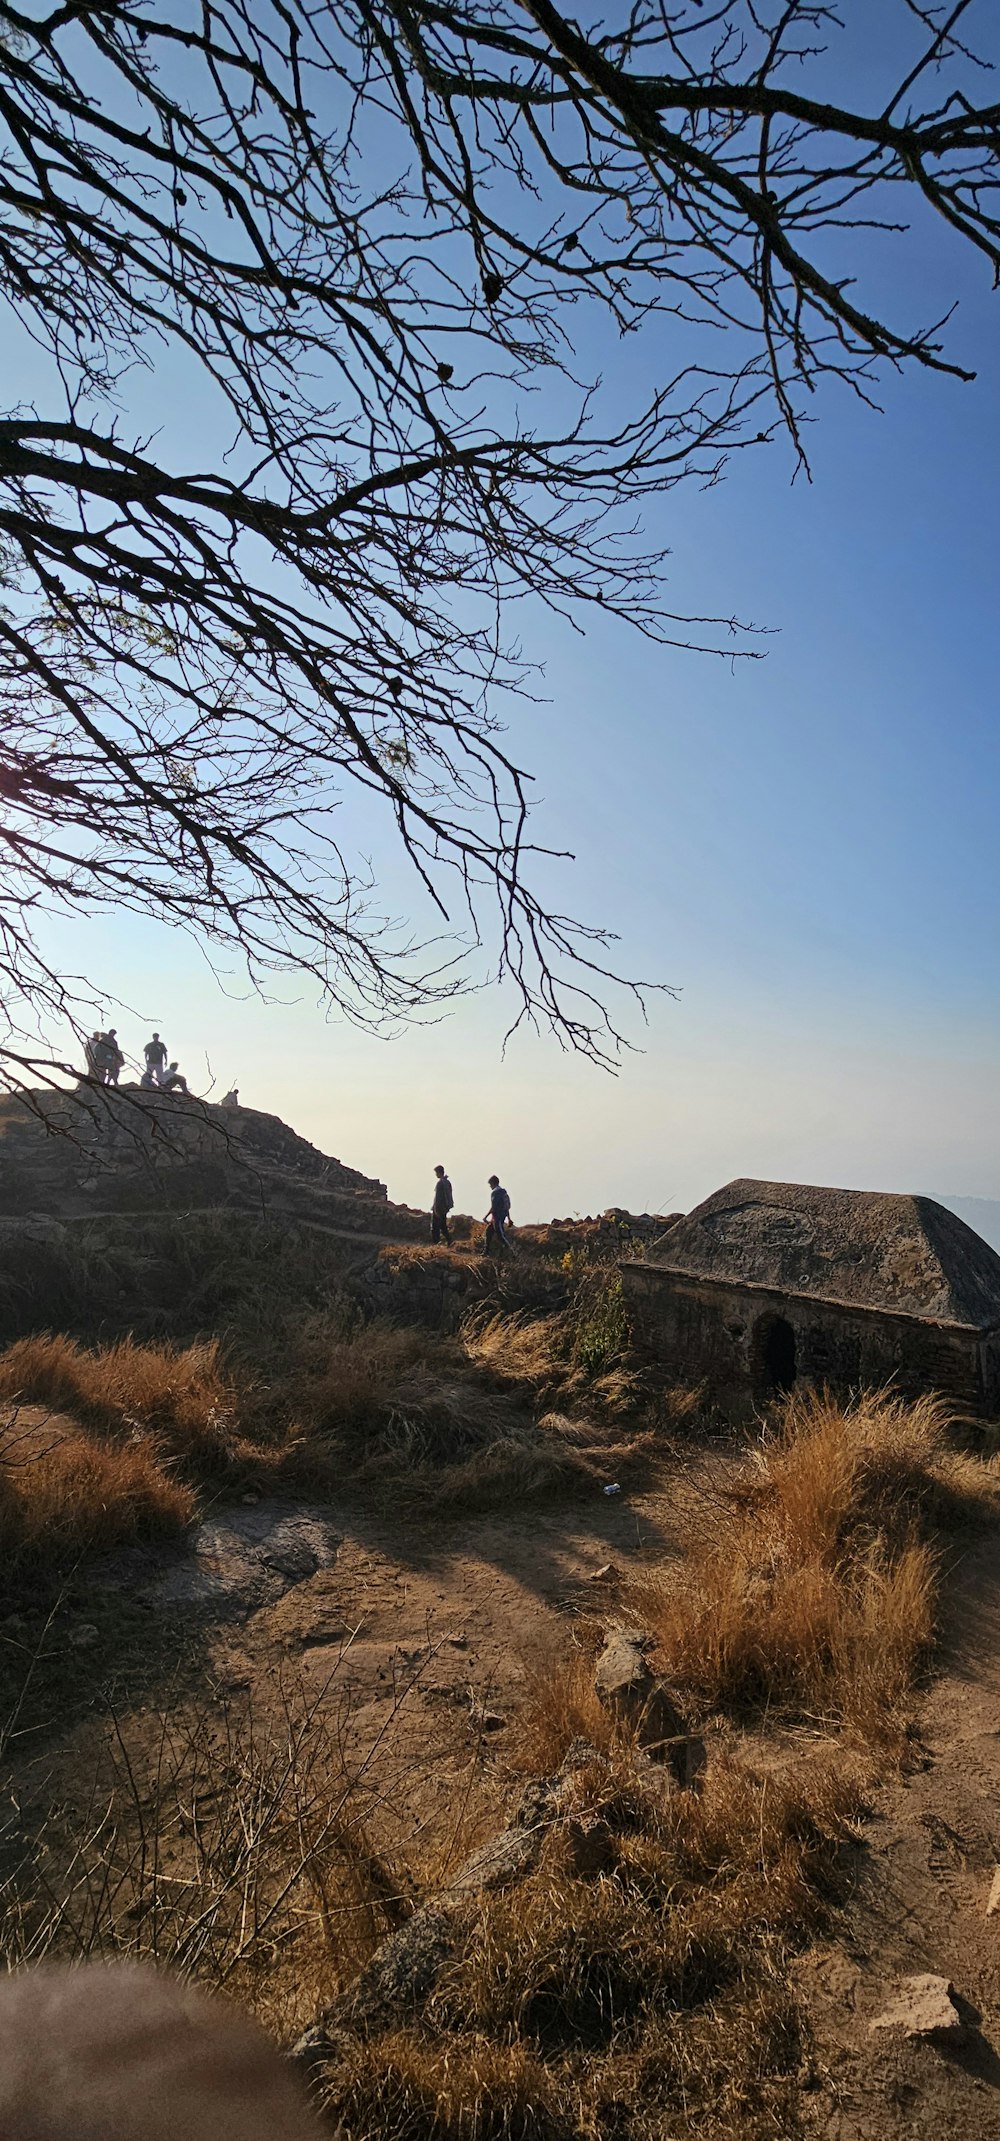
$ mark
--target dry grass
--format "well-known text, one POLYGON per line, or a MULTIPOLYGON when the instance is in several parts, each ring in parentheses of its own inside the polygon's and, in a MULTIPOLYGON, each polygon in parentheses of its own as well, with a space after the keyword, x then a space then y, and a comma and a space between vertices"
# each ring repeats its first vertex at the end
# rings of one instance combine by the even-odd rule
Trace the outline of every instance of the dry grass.
POLYGON ((993 1475, 981 1464, 957 1454, 950 1445, 948 1414, 935 1398, 908 1403, 891 1395, 868 1394, 846 1412, 826 1396, 810 1396, 790 1405, 779 1433, 726 1485, 688 1514, 688 1554, 681 1569, 652 1569, 636 1585, 632 1602, 656 1634, 660 1664, 673 1684, 689 1693, 702 1712, 771 1709, 827 1722, 846 1722, 868 1740, 894 1730, 933 1639, 940 1531, 979 1513, 997 1495, 993 1475))
POLYGON ((523 1313, 493 1313, 470 1319, 464 1334, 466 1349, 471 1360, 506 1383, 526 1386, 534 1393, 557 1392, 565 1379, 570 1358, 570 1335, 564 1315, 531 1317, 523 1313))
POLYGON ((487 2037, 470 2033, 429 2044, 413 2030, 390 2032, 373 2042, 348 2044, 325 2096, 325 2109, 335 2129, 357 2141, 565 2141, 579 2129, 571 2108, 573 2094, 524 2045, 496 2045, 487 2037))
POLYGON ((339 2035, 324 2085, 323 2104, 333 2128, 354 2141, 581 2141, 602 2132, 648 2141, 658 2134, 785 2134, 794 2131, 792 2074, 801 2056, 797 2013, 784 1982, 784 1959, 837 1891, 839 1857, 857 1805, 857 1787, 831 1768, 816 1767, 807 1788, 752 1776, 741 1764, 715 1764, 702 1794, 668 1794, 622 1750, 574 1773, 562 1816, 548 1834, 537 1870, 516 1888, 483 1897, 417 2018, 371 2033, 339 2035), (574 1871, 573 1836, 597 1826, 605 1844, 600 1873, 574 1871))
POLYGON ((0 1433, 0 1545, 3 1587, 10 1596, 27 1582, 51 1590, 80 1556, 167 1535, 184 1527, 196 1514, 195 1483, 240 1469, 240 1449, 233 1419, 232 1395, 222 1375, 216 1344, 206 1343, 183 1350, 124 1342, 98 1352, 90 1352, 67 1337, 50 1334, 19 1340, 0 1354, 0 1397, 11 1409, 0 1433))
POLYGON ((168 1474, 149 1443, 141 1441, 123 1446, 108 1446, 73 1424, 51 1416, 31 1417, 15 1409, 0 1428, 0 1558, 5 1589, 61 1570, 82 1553, 107 1550, 140 1539, 163 1537, 181 1530, 194 1516, 195 1498, 189 1486, 168 1474))
MULTIPOLYGON (((594 1694, 585 1625, 571 1656, 529 1676, 517 1737, 520 1764, 551 1776, 572 1740, 588 1740, 596 1756, 565 1776, 562 1804, 529 1877, 458 1919, 454 1951, 420 2010, 366 2030, 344 2023, 325 2083, 325 2113, 345 2141, 659 2141, 663 2136, 783 2141, 797 2132, 794 2076, 803 2052, 787 1963, 840 1894, 844 1851, 871 1777, 861 1738, 884 1754, 932 1638, 939 1533, 993 1501, 993 1470, 953 1452, 941 1407, 868 1396, 848 1413, 819 1397, 791 1405, 779 1432, 739 1466, 688 1469, 683 1519, 688 1558, 647 1576, 630 1604, 652 1627, 671 1682, 702 1710, 777 1711, 828 1725, 831 1749, 778 1774, 759 1774, 712 1735, 699 1790, 676 1790, 613 1729, 594 1694)), ((346 1988, 381 1938, 443 1872, 423 1835, 399 1856, 386 1846, 383 1819, 391 1791, 412 1820, 412 1778, 390 1780, 383 1724, 361 1751, 335 1683, 307 1702, 291 1700, 266 1724, 231 1709, 165 1714, 157 1732, 138 1719, 106 1736, 89 1803, 70 1824, 54 1811, 43 1855, 30 1848, 0 1893, 8 1964, 47 1954, 146 1953, 230 1988, 287 2039, 346 1988)), ((518 1326, 515 1355, 526 1373, 503 1378, 498 1320, 487 1326, 488 1376, 457 1340, 324 1318, 307 1326, 289 1359, 279 1418, 294 1415, 298 1437, 282 1441, 265 1392, 247 1405, 254 1430, 289 1469, 344 1464, 427 1497, 528 1493, 597 1465, 601 1444, 579 1419, 528 1414, 529 1361, 548 1358, 553 1337, 518 1326)), ((122 1425, 145 1383, 126 1348, 101 1372, 55 1350, 34 1360, 76 1378, 77 1404, 92 1404, 94 1448, 123 1456, 122 1425)), ((172 1362, 171 1404, 155 1412, 151 1374, 139 1451, 155 1448, 222 1371, 209 1355, 172 1362)))
POLYGON ((236 1392, 222 1368, 218 1343, 209 1340, 184 1349, 125 1340, 92 1352, 66 1336, 45 1334, 17 1341, 0 1354, 0 1397, 11 1409, 0 1435, 0 1547, 5 1549, 0 1580, 9 1595, 29 1580, 51 1590, 80 1556, 162 1536, 186 1526, 197 1513, 196 1489, 204 1483, 265 1481, 277 1478, 295 1452, 288 1439, 268 1446, 251 1443, 238 1429, 236 1392))
MULTIPOLYGON (((520 2131, 521 2099, 510 2108, 502 2068, 495 2084, 483 2046, 518 2055, 517 2072, 536 2093, 542 2131, 656 2133, 737 2131, 786 2130, 787 2077, 800 2055, 797 2019, 784 1982, 784 1961, 837 1891, 840 1853, 857 1807, 857 1781, 818 1766, 807 1786, 759 1778, 735 1762, 713 1764, 702 1793, 668 1793, 624 1752, 575 1773, 562 1818, 548 1835, 537 1871, 518 1888, 487 1897, 430 1999, 419 2038, 408 2037, 402 2069, 424 2083, 409 2104, 408 2136, 435 2135, 429 2096, 436 2073, 448 2104, 450 2061, 461 2071, 469 2047, 480 2132, 520 2131), (598 1829, 604 1843, 600 1872, 574 1872, 574 1835, 598 1829)), ((378 2100, 386 2055, 398 2086, 399 2047, 383 2043, 358 2049, 351 2092, 345 2092, 339 2056, 332 2078, 331 2108, 358 2135, 374 2132, 363 2078, 378 2100)))
POLYGON ((524 1312, 477 1314, 468 1319, 463 1335, 469 1359, 505 1387, 520 1388, 538 1407, 556 1406, 612 1422, 636 1417, 644 1395, 640 1374, 617 1349, 621 1339, 616 1316, 606 1317, 602 1311, 582 1323, 574 1309, 554 1315, 532 1316, 524 1312))
POLYGON ((581 1740, 604 1752, 611 1744, 611 1722, 595 1693, 593 1656, 576 1646, 566 1655, 526 1668, 524 1700, 519 1720, 522 1766, 543 1776, 557 1771, 572 1741, 581 1740))
POLYGON ((86 1426, 114 1433, 144 1430, 158 1437, 158 1446, 202 1477, 230 1469, 239 1444, 234 1425, 236 1398, 232 1386, 222 1370, 218 1340, 207 1340, 183 1349, 125 1339, 107 1348, 91 1351, 62 1334, 44 1334, 16 1341, 0 1355, 0 1399, 48 1406, 86 1426))
POLYGON ((539 1399, 527 1376, 500 1375, 475 1335, 451 1337, 376 1321, 366 1324, 337 1312, 304 1325, 290 1351, 280 1392, 282 1415, 290 1420, 295 1452, 287 1467, 300 1481, 340 1479, 390 1494, 404 1482, 408 1499, 424 1509, 481 1510, 534 1501, 568 1489, 592 1486, 619 1471, 635 1477, 649 1464, 651 1441, 642 1430, 610 1442, 599 1422, 587 1430, 557 1414, 538 1419, 539 1399))
POLYGON ((413 1506, 451 1511, 506 1507, 597 1484, 613 1474, 636 1478, 649 1465, 650 1437, 639 1432, 610 1442, 599 1424, 585 1430, 557 1414, 540 1423, 518 1388, 500 1390, 459 1338, 360 1319, 348 1308, 308 1317, 255 1360, 225 1354, 218 1339, 183 1347, 126 1339, 92 1350, 65 1335, 45 1334, 18 1340, 0 1354, 0 1397, 14 1408, 45 1407, 59 1420, 47 1444, 25 1443, 8 1497, 10 1540, 41 1541, 47 1525, 53 1541, 53 1574, 62 1551, 119 1543, 189 1519, 194 1507, 188 1488, 225 1483, 313 1491, 397 1493, 402 1483, 413 1506))

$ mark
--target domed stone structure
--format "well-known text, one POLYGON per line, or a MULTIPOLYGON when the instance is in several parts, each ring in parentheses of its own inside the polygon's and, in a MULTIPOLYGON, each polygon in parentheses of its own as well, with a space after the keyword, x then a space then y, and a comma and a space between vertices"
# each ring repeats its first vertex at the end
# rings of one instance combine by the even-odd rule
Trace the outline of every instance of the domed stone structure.
POLYGON ((743 1413, 801 1382, 842 1391, 891 1383, 904 1392, 939 1389, 959 1405, 981 1412, 1000 1409, 1000 1256, 959 1218, 930 1198, 737 1179, 674 1224, 646 1260, 623 1263, 623 1282, 635 1326, 679 1380, 703 1381, 721 1405, 743 1413))

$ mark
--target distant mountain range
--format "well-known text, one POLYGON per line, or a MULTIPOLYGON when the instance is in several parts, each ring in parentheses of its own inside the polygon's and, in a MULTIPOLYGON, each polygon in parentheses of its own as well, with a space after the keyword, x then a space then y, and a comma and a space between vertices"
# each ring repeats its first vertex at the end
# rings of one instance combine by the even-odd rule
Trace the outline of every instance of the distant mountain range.
POLYGON ((934 1196, 936 1201, 952 1211, 1000 1253, 1000 1201, 974 1197, 955 1197, 936 1192, 925 1192, 929 1196, 934 1196))

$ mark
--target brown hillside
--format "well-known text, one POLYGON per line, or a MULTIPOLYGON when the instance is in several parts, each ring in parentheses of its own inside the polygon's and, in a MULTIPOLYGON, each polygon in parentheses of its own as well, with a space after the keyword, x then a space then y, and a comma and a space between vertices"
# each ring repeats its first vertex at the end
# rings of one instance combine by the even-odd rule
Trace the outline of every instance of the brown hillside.
POLYGON ((63 1093, 36 1092, 0 1101, 0 1219, 47 1217, 68 1220, 104 1213, 230 1209, 294 1218, 333 1228, 402 1241, 423 1235, 426 1216, 389 1203, 385 1185, 320 1152, 273 1115, 244 1107, 226 1108, 192 1097, 178 1097, 126 1087, 63 1093))

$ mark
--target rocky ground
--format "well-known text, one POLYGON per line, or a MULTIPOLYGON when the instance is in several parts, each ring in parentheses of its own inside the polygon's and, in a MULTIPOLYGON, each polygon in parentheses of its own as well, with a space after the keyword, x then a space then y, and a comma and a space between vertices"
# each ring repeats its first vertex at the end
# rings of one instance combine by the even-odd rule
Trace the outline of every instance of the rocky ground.
MULTIPOLYGON (((404 1935, 389 1935, 352 1997, 382 2000, 432 1974, 457 1909, 469 1913, 479 1892, 527 1872, 537 1843, 538 1811, 526 1823, 520 1717, 531 1672, 557 1653, 587 1652, 621 1623, 615 1598, 631 1571, 673 1552, 677 1498, 668 1481, 646 1495, 602 1495, 576 1507, 418 1523, 396 1510, 360 1516, 357 1509, 247 1495, 216 1505, 181 1550, 132 1551, 93 1571, 90 1608, 71 1598, 40 1634, 20 1615, 0 1629, 6 1654, 40 1646, 90 1690, 67 1730, 53 1716, 8 1735, 22 1835, 58 1800, 64 1815, 92 1785, 95 1739, 105 1733, 117 1615, 140 1616, 153 1658, 182 1614, 191 1633, 186 1688, 148 1686, 135 1712, 157 1730, 158 1697, 191 1702, 204 1693, 248 1703, 263 1734, 288 1702, 288 1691, 339 1706, 348 1759, 363 1763, 379 1747, 382 1803, 377 1842, 387 1852, 424 1837, 422 1905, 404 1935)), ((941 1667, 923 1700, 905 1774, 876 1792, 853 1853, 848 1898, 794 1969, 805 2020, 800 2112, 804 2132, 848 2141, 898 2141, 948 2125, 958 2134, 1000 2133, 1000 1917, 987 1914, 1000 1850, 1000 1576, 995 1533, 964 1550, 950 1574, 941 1667)), ((781 1767, 804 1753, 803 1735, 757 1733, 747 1736, 748 1758, 781 1767)), ((127 1644, 118 1662, 117 1701, 127 1700, 127 1644)), ((308 2031, 315 2018, 307 2005, 283 2020, 308 2031)), ((317 2032, 302 2045, 307 2066, 317 2032)))

